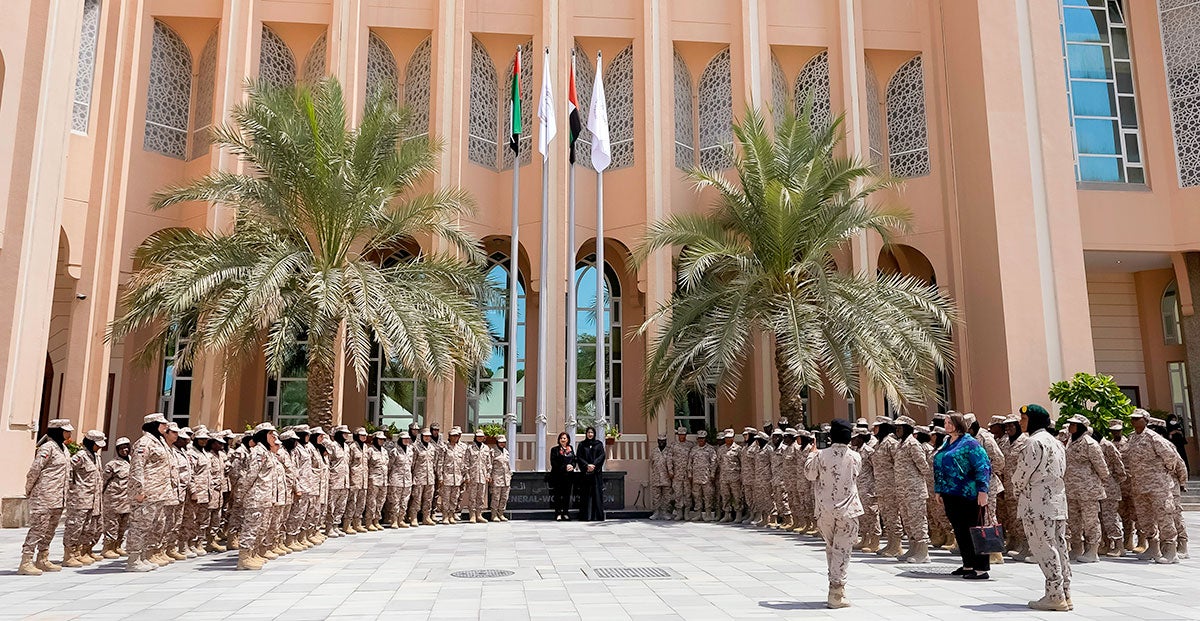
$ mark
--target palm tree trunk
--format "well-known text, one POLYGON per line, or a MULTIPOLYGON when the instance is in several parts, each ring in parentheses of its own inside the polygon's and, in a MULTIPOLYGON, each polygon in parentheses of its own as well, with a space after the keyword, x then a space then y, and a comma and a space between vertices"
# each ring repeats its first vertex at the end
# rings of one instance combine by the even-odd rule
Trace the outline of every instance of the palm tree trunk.
POLYGON ((334 372, 332 367, 310 358, 307 379, 307 404, 308 424, 312 426, 321 426, 328 430, 332 425, 333 416, 332 412, 334 392, 334 372))
POLYGON ((780 398, 780 416, 786 418, 791 426, 796 427, 802 425, 807 427, 806 414, 803 407, 802 390, 804 386, 799 377, 790 371, 786 364, 780 348, 776 344, 775 349, 775 362, 780 398))

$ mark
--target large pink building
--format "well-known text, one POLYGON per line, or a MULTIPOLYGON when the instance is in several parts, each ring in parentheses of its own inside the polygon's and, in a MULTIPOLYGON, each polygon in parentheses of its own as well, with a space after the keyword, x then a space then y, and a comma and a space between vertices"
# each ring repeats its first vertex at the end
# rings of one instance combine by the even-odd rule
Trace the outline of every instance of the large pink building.
MULTIPOLYGON (((583 110, 600 51, 615 153, 605 192, 609 336, 607 410, 624 432, 609 467, 628 471, 631 503, 645 474, 644 456, 655 435, 680 423, 694 429, 761 424, 778 404, 770 351, 762 343, 734 400, 700 394, 647 420, 640 402, 645 341, 631 333, 674 288, 669 255, 635 269, 629 258, 648 221, 706 207, 682 172, 699 162, 722 163, 732 121, 750 104, 780 107, 810 94, 820 119, 844 113, 848 150, 907 180, 902 193, 882 199, 903 204, 915 213, 915 230, 890 249, 866 238, 838 257, 845 269, 903 271, 931 279, 958 299, 965 320, 955 335, 959 364, 942 382, 947 407, 990 416, 1045 397, 1048 384, 1082 370, 1110 373, 1139 405, 1180 415, 1195 445, 1191 384, 1200 386, 1200 321, 1191 284, 1200 274, 1200 0, 321 0, 6 0, 0 27, 0 378, 0 486, 6 526, 20 521, 23 473, 39 428, 56 416, 115 435, 135 435, 143 413, 159 410, 181 422, 239 429, 265 418, 284 424, 303 416, 304 368, 270 379, 256 360, 230 373, 213 362, 178 369, 169 351, 150 369, 130 362, 137 342, 106 343, 105 331, 133 265, 131 252, 151 233, 169 227, 219 229, 230 224, 227 209, 196 203, 152 213, 147 206, 152 191, 216 170, 237 168, 235 158, 209 148, 206 129, 225 118, 250 77, 282 84, 331 74, 341 80, 356 111, 379 88, 393 87, 427 130, 447 145, 430 186, 462 185, 478 199, 479 210, 468 226, 487 242, 497 283, 507 278, 512 160, 504 146, 506 73, 517 45, 525 45, 526 146, 531 146, 544 49, 549 47, 555 93, 561 103, 571 50, 576 49, 583 110)), ((521 157, 521 327, 517 330, 519 435, 515 443, 521 467, 533 467, 538 413, 555 434, 565 421, 566 279, 579 278, 580 331, 595 330, 587 308, 594 299, 595 173, 579 168, 577 248, 567 248, 565 143, 559 139, 549 160, 550 234, 541 238, 541 157, 521 157), (549 312, 548 377, 537 375, 537 318, 549 312), (538 270, 543 251, 552 257, 547 273, 538 270)), ((336 413, 345 423, 434 421, 471 427, 503 417, 505 367, 493 364, 473 378, 420 382, 378 360, 366 386, 340 379, 336 413)), ((812 391, 807 405, 815 420, 879 414, 885 404, 872 393, 848 400, 812 391)), ((585 376, 579 386, 585 402, 595 388, 585 376)))

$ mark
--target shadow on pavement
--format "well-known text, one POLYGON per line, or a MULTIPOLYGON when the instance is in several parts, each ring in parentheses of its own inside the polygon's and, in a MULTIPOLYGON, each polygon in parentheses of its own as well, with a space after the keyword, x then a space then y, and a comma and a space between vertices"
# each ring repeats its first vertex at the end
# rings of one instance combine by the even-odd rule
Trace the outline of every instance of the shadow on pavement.
POLYGON ((757 604, 761 607, 777 610, 810 610, 825 609, 827 604, 823 601, 813 602, 783 601, 761 601, 757 604))

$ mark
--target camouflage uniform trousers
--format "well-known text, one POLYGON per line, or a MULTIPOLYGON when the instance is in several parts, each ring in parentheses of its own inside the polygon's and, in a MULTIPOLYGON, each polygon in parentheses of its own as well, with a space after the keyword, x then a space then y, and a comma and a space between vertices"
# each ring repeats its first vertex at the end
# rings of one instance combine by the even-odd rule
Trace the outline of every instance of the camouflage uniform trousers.
POLYGON ((872 493, 861 497, 864 513, 859 518, 859 531, 864 536, 879 537, 881 533, 880 523, 879 508, 877 498, 872 493))
POLYGON ((1174 507, 1174 514, 1173 514, 1177 535, 1177 543, 1186 545, 1188 541, 1188 534, 1186 528, 1181 501, 1181 496, 1173 495, 1174 507))
POLYGON ((775 508, 774 501, 775 497, 775 493, 770 484, 756 484, 755 495, 756 507, 756 511, 767 514, 773 513, 775 508))
POLYGON ((452 515, 458 516, 461 506, 460 502, 463 489, 462 485, 452 485, 446 484, 442 486, 439 499, 439 508, 444 519, 452 515))
POLYGON ((268 548, 269 539, 268 535, 270 515, 273 511, 274 507, 260 507, 256 508, 245 508, 241 514, 242 521, 239 525, 239 547, 257 553, 268 548))
POLYGON ((492 485, 490 488, 490 503, 491 515, 493 519, 504 514, 507 509, 507 504, 509 496, 510 486, 502 486, 492 485))
POLYGON ((916 495, 906 495, 899 499, 899 510, 905 533, 908 537, 911 544, 921 542, 925 543, 929 542, 927 508, 925 499, 917 497, 910 497, 916 495))
POLYGON ((119 513, 105 509, 102 516, 103 526, 103 530, 105 538, 116 543, 117 548, 121 546, 130 522, 130 513, 119 513))
POLYGON ((163 526, 159 532, 160 535, 157 547, 166 548, 179 544, 182 539, 182 525, 184 509, 184 504, 177 503, 172 505, 169 504, 164 506, 163 520, 163 526))
POLYGON ((1176 543, 1178 532, 1175 519, 1175 504, 1173 496, 1168 492, 1134 495, 1134 503, 1137 514, 1138 529, 1145 532, 1148 541, 1156 539, 1162 544, 1176 543))
POLYGON ((63 512, 62 508, 49 510, 31 512, 28 532, 21 550, 23 554, 32 554, 44 552, 49 552, 49 547, 63 512))
POLYGON ((465 496, 464 503, 469 511, 484 511, 487 507, 487 483, 465 483, 465 496))
POLYGON ((1005 529, 1007 540, 1006 549, 1011 550, 1019 550, 1026 541, 1025 532, 1019 520, 1017 503, 1016 499, 1007 492, 1003 492, 998 501, 998 509, 1001 522, 1005 529))
POLYGON ((778 481, 773 481, 771 485, 772 499, 775 513, 780 516, 786 516, 791 515, 791 506, 786 487, 781 479, 778 481))
POLYGON ((1067 530, 1069 544, 1073 546, 1078 543, 1082 545, 1089 545, 1101 542, 1100 505, 1100 500, 1073 499, 1068 497, 1068 511, 1067 530))
POLYGON ((208 511, 209 515, 208 526, 205 532, 202 533, 202 541, 218 538, 223 531, 221 521, 222 509, 218 508, 214 509, 210 508, 208 511))
POLYGON ((397 522, 405 519, 407 512, 410 498, 413 491, 413 486, 409 485, 403 485, 401 486, 388 486, 387 491, 388 496, 386 505, 387 509, 386 514, 388 523, 397 522))
POLYGON ((1123 488, 1122 493, 1122 497, 1118 503, 1117 510, 1121 522, 1123 535, 1127 535, 1131 536, 1134 532, 1142 531, 1143 536, 1145 535, 1140 526, 1136 524, 1136 508, 1134 502, 1132 491, 1127 491, 1123 488))
MULTIPOLYGON (((944 505, 939 494, 932 494, 926 501, 927 515, 929 530, 931 536, 935 533, 939 534, 940 538, 947 538, 953 534, 953 529, 946 515, 944 505)), ((995 504, 989 503, 989 507, 995 504)))
POLYGON ((743 491, 740 479, 726 479, 719 482, 719 508, 723 510, 729 510, 735 512, 742 510, 742 501, 743 491))
POLYGON ((691 493, 695 511, 707 512, 716 510, 715 493, 716 491, 714 485, 695 482, 691 484, 691 493))
POLYGON ((817 519, 817 525, 821 535, 826 544, 826 553, 828 572, 828 579, 830 586, 844 586, 846 582, 848 569, 853 545, 858 538, 859 526, 859 517, 850 518, 826 514, 822 514, 817 519))
POLYGON ((350 493, 350 489, 331 489, 329 493, 329 501, 327 510, 326 523, 326 528, 330 529, 336 526, 340 526, 346 513, 350 493))
POLYGON ((349 496, 344 517, 345 519, 349 519, 353 522, 362 518, 365 509, 368 493, 368 488, 357 489, 353 488, 349 490, 349 496))
POLYGON ((888 541, 894 541, 899 542, 902 536, 900 513, 900 509, 895 489, 886 489, 881 493, 877 492, 877 498, 879 511, 882 521, 882 530, 888 541))
POLYGON ((802 472, 799 477, 803 479, 796 482, 794 490, 789 490, 789 503, 793 514, 802 520, 815 520, 815 499, 813 489, 802 472))
POLYGON ((273 506, 267 511, 267 521, 265 525, 266 531, 266 543, 268 547, 273 547, 282 543, 284 531, 283 525, 290 510, 291 503, 283 505, 273 506))
POLYGON ((297 537, 305 527, 305 523, 311 504, 317 497, 310 495, 301 495, 297 494, 290 507, 286 522, 285 528, 286 534, 290 537, 297 537))
POLYGON ((227 501, 223 503, 224 511, 224 527, 227 536, 232 537, 240 534, 243 521, 242 516, 244 509, 243 505, 238 499, 238 492, 236 491, 231 493, 227 501))
POLYGON ((1071 569, 1069 563, 1065 521, 1035 515, 1032 511, 1021 511, 1019 517, 1024 524, 1025 533, 1029 543, 1031 554, 1041 569, 1045 577, 1045 594, 1058 599, 1069 597, 1070 589, 1071 569))
POLYGON ((675 510, 687 511, 691 508, 690 489, 689 483, 683 476, 672 479, 672 498, 675 510))
POLYGON ((190 545, 195 545, 201 537, 202 533, 206 533, 209 520, 209 513, 206 502, 202 504, 189 499, 184 506, 182 519, 181 542, 185 542, 190 545))
POLYGON ((127 552, 131 555, 141 554, 159 546, 166 523, 166 505, 161 502, 147 503, 134 504, 129 520, 127 552))
POLYGON ((78 509, 73 508, 65 510, 65 520, 63 540, 64 546, 68 548, 94 546, 94 538, 101 529, 100 516, 92 514, 90 508, 78 509))
POLYGON ((434 485, 414 485, 412 489, 412 494, 409 501, 407 517, 409 522, 417 521, 419 515, 425 519, 432 520, 432 506, 434 490, 434 485))
POLYGON ((672 491, 669 485, 664 486, 660 485, 651 487, 652 499, 651 506, 656 512, 667 513, 671 511, 672 491))
POLYGON ((1106 499, 1099 501, 1099 517, 1101 525, 1101 535, 1103 539, 1112 542, 1120 543, 1123 539, 1123 527, 1119 510, 1120 500, 1115 500, 1106 499))

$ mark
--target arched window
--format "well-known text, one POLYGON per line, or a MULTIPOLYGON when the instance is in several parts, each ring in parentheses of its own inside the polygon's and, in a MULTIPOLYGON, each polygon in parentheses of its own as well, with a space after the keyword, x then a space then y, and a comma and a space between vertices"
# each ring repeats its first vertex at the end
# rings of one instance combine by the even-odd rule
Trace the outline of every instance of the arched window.
POLYGON ((609 170, 624 168, 633 166, 635 157, 635 137, 634 116, 635 112, 634 87, 634 50, 631 44, 618 53, 606 66, 604 72, 605 91, 610 131, 612 161, 609 170))
POLYGON ((578 113, 582 125, 575 149, 576 153, 576 165, 586 169, 591 167, 590 155, 592 135, 586 126, 595 74, 594 66, 591 62, 591 57, 583 48, 577 40, 574 47, 575 59, 576 81, 578 104, 578 113))
POLYGON ((732 99, 731 64, 730 50, 726 48, 711 59, 700 77, 698 91, 699 113, 699 157, 701 166, 711 169, 720 169, 727 168, 732 164, 727 150, 732 149, 733 137, 732 126, 733 120, 732 99))
POLYGON ((429 135, 430 129, 431 58, 431 40, 427 38, 416 47, 406 66, 404 88, 405 103, 411 114, 413 137, 429 135))
POLYGON ((72 116, 72 131, 81 134, 87 134, 89 123, 89 112, 93 87, 94 67, 97 48, 100 12, 100 0, 84 0, 81 35, 78 52, 72 116))
POLYGON ((927 135, 925 97, 922 56, 918 55, 900 67, 889 82, 887 90, 887 136, 890 173, 896 177, 905 178, 919 177, 930 174, 930 165, 927 135))
POLYGON ((190 403, 193 385, 192 369, 178 360, 181 353, 190 344, 190 340, 186 335, 182 335, 172 342, 168 343, 164 351, 163 363, 160 376, 159 409, 169 421, 175 422, 181 427, 190 425, 190 403))
MULTIPOLYGON (((413 422, 424 426, 426 413, 427 384, 395 362, 383 356, 381 347, 376 342, 372 347, 370 377, 368 383, 367 414, 366 419, 375 425, 384 427, 394 424, 397 428, 404 429, 413 422)), ((413 255, 406 251, 399 251, 383 262, 385 267, 412 260, 413 255)))
POLYGON ((368 43, 366 73, 366 96, 369 100, 378 96, 384 96, 389 98, 393 101, 397 101, 398 75, 398 68, 394 55, 385 41, 373 32, 370 32, 368 43))
POLYGON ((1169 345, 1183 345, 1183 335, 1181 325, 1181 307, 1177 283, 1173 280, 1165 290, 1161 298, 1160 307, 1164 338, 1164 344, 1169 345))
POLYGON ((327 57, 327 52, 328 42, 326 33, 322 33, 313 44, 304 61, 304 80, 309 83, 315 83, 326 77, 327 57))
POLYGON ((192 92, 192 59, 189 49, 177 33, 161 21, 155 19, 153 28, 145 126, 144 149, 181 160, 186 159, 189 127, 190 96, 192 92))
POLYGON ((1200 186, 1200 39, 1196 35, 1200 30, 1200 11, 1192 2, 1159 2, 1161 37, 1166 70, 1168 98, 1170 105, 1177 158, 1179 183, 1181 187, 1200 186))
POLYGON ((833 123, 829 71, 829 59, 827 51, 822 51, 810 59, 801 70, 797 78, 794 93, 795 103, 798 113, 811 97, 812 105, 811 127, 815 130, 825 130, 833 123))
MULTIPOLYGON (((1065 1, 1060 4, 1070 118, 1073 131, 1076 162, 1076 180, 1086 182, 1145 183, 1145 174, 1141 157, 1130 42, 1121 0, 1093 0, 1088 3, 1065 1)), ((1173 0, 1160 2, 1160 6, 1185 3, 1173 0)), ((1167 19, 1172 21, 1189 12, 1185 10, 1167 19)))
POLYGON ((295 83, 297 77, 295 59, 287 44, 270 28, 264 24, 262 29, 259 64, 259 78, 262 82, 280 88, 289 86, 295 83))
POLYGON ((876 167, 881 166, 883 162, 884 146, 884 130, 879 86, 874 69, 869 60, 865 64, 867 113, 869 144, 869 161, 876 167))
POLYGON ((526 303, 525 284, 519 275, 517 286, 517 323, 515 339, 510 338, 508 323, 509 311, 508 299, 510 261, 504 253, 498 252, 489 255, 486 277, 489 284, 502 292, 485 310, 485 316, 496 344, 491 357, 476 373, 468 388, 468 428, 476 429, 485 424, 503 424, 507 402, 508 390, 507 379, 508 349, 515 341, 516 349, 516 397, 517 405, 516 418, 519 431, 523 419, 525 383, 526 337, 526 303))
POLYGON ((192 118, 192 139, 191 158, 194 159, 208 154, 211 143, 210 131, 212 127, 216 80, 217 46, 218 31, 214 29, 200 55, 197 70, 196 96, 194 102, 195 108, 192 118))
POLYGON ((472 37, 471 46, 471 73, 469 99, 468 140, 467 148, 469 161, 494 170, 497 165, 498 110, 497 106, 498 84, 495 65, 486 49, 476 38, 472 37))
MULTIPOLYGON (((577 420, 580 427, 586 426, 594 420, 596 412, 596 368, 597 356, 596 271, 596 257, 592 253, 577 264, 575 272, 577 291, 576 325, 577 337, 577 420)), ((606 397, 605 417, 608 424, 620 427, 622 412, 622 347, 623 343, 620 281, 610 264, 606 262, 604 269, 605 280, 603 325, 607 326, 604 353, 606 397)))
MULTIPOLYGON (((533 98, 533 77, 534 55, 530 52, 534 41, 530 39, 521 45, 523 50, 520 85, 520 94, 522 101, 522 131, 519 143, 522 166, 527 165, 532 161, 532 148, 533 114, 538 104, 533 98)), ((507 146, 510 138, 509 113, 512 63, 515 59, 515 50, 507 64, 504 73, 504 78, 500 86, 502 92, 498 99, 501 107, 500 112, 502 121, 498 123, 499 131, 497 138, 502 154, 502 170, 511 170, 513 163, 513 151, 507 146)))
POLYGON ((772 92, 771 105, 773 117, 777 125, 782 119, 784 114, 788 107, 788 99, 787 95, 788 87, 786 75, 780 62, 773 52, 771 54, 771 80, 772 92))
POLYGON ((265 411, 265 419, 278 427, 291 426, 307 422, 307 335, 300 335, 297 340, 297 346, 292 356, 279 377, 268 376, 266 382, 265 411))
POLYGON ((695 103, 693 97, 693 83, 689 68, 677 49, 674 53, 674 116, 675 138, 675 161, 677 168, 688 172, 696 165, 695 156, 695 103))

